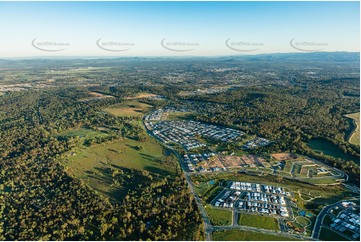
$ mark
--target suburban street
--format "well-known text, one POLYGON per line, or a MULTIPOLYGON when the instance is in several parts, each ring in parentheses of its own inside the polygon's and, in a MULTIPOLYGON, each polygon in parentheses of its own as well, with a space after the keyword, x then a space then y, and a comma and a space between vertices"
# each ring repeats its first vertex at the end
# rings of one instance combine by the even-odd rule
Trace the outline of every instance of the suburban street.
POLYGON ((316 240, 320 239, 319 238, 322 225, 323 220, 324 218, 332 207, 336 206, 340 206, 342 202, 356 200, 354 199, 350 199, 348 200, 340 201, 330 205, 324 207, 318 215, 316 219, 314 227, 312 233, 311 237, 316 240))

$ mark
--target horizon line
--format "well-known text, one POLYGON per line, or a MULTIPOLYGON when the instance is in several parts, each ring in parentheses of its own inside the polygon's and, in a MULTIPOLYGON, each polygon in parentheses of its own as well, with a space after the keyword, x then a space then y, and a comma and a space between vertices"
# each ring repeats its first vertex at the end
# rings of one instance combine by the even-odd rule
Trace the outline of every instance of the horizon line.
POLYGON ((297 51, 292 52, 274 52, 266 53, 248 54, 250 53, 245 54, 223 55, 182 55, 184 56, 176 55, 151 55, 147 56, 145 55, 123 56, 104 56, 100 55, 96 56, 91 55, 87 56, 83 55, 76 56, 78 55, 51 56, 32 56, 10 57, 1 57, 0 55, 0 60, 17 59, 74 59, 85 59, 92 58, 101 59, 105 58, 109 59, 126 58, 210 58, 233 57, 241 57, 254 56, 271 55, 294 54, 304 54, 327 53, 356 53, 360 54, 360 51, 303 51, 305 52, 297 51))

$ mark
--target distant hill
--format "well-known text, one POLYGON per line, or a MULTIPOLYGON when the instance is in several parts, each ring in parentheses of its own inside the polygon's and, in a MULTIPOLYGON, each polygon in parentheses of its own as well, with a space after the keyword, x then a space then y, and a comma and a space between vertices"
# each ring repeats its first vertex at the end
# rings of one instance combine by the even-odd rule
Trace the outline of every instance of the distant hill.
POLYGON ((218 59, 227 62, 237 61, 241 60, 256 61, 307 61, 330 62, 360 62, 360 52, 311 52, 309 53, 278 53, 270 54, 248 55, 244 55, 219 57, 218 59))
POLYGON ((317 62, 321 63, 324 62, 329 63, 334 62, 355 63, 359 63, 360 59, 360 52, 311 52, 309 53, 277 53, 253 55, 238 55, 214 57, 198 57, 194 56, 174 57, 141 57, 105 57, 101 56, 97 57, 36 57, 0 59, 0 68, 12 67, 37 66, 51 66, 55 65, 60 66, 78 66, 88 65, 97 66, 116 65, 120 63, 143 62, 163 62, 161 61, 169 62, 169 60, 182 62, 187 61, 219 61, 225 63, 236 63, 241 61, 254 62, 317 62))

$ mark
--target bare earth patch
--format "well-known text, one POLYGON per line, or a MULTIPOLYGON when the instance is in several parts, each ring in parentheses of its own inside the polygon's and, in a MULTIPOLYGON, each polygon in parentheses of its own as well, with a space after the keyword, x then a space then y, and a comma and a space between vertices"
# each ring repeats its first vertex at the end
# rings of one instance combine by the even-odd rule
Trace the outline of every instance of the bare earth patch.
POLYGON ((292 160, 297 158, 298 157, 294 154, 290 153, 277 153, 270 155, 277 160, 292 160))
POLYGON ((90 97, 80 99, 77 101, 85 102, 93 100, 102 99, 110 98, 114 98, 114 96, 104 94, 96 92, 89 92, 90 97))

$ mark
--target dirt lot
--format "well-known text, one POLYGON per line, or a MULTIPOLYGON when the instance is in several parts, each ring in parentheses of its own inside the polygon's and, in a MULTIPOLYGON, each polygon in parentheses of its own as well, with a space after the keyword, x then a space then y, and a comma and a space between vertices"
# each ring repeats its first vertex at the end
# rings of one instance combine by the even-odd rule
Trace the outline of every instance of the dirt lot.
POLYGON ((212 168, 218 167, 223 169, 224 167, 224 166, 220 161, 218 157, 212 157, 208 162, 209 166, 212 168))
POLYGON ((200 162, 198 166, 201 167, 203 167, 205 170, 209 170, 210 168, 207 162, 206 161, 202 161, 201 164, 200 162))
POLYGON ((277 154, 272 154, 272 157, 276 159, 277 160, 281 161, 282 160, 290 160, 295 159, 298 157, 294 154, 290 153, 275 153, 277 154))
POLYGON ((248 165, 249 166, 257 166, 262 165, 262 164, 264 161, 265 160, 260 157, 253 155, 233 156, 229 155, 227 156, 220 157, 220 158, 226 167, 236 167, 248 165))
POLYGON ((242 156, 243 161, 248 165, 251 166, 255 166, 262 165, 262 163, 263 159, 257 156, 253 155, 248 155, 246 156, 242 156))
POLYGON ((223 162, 226 167, 236 167, 245 165, 245 163, 242 159, 242 158, 238 156, 233 156, 229 155, 227 156, 219 157, 221 158, 223 162))

